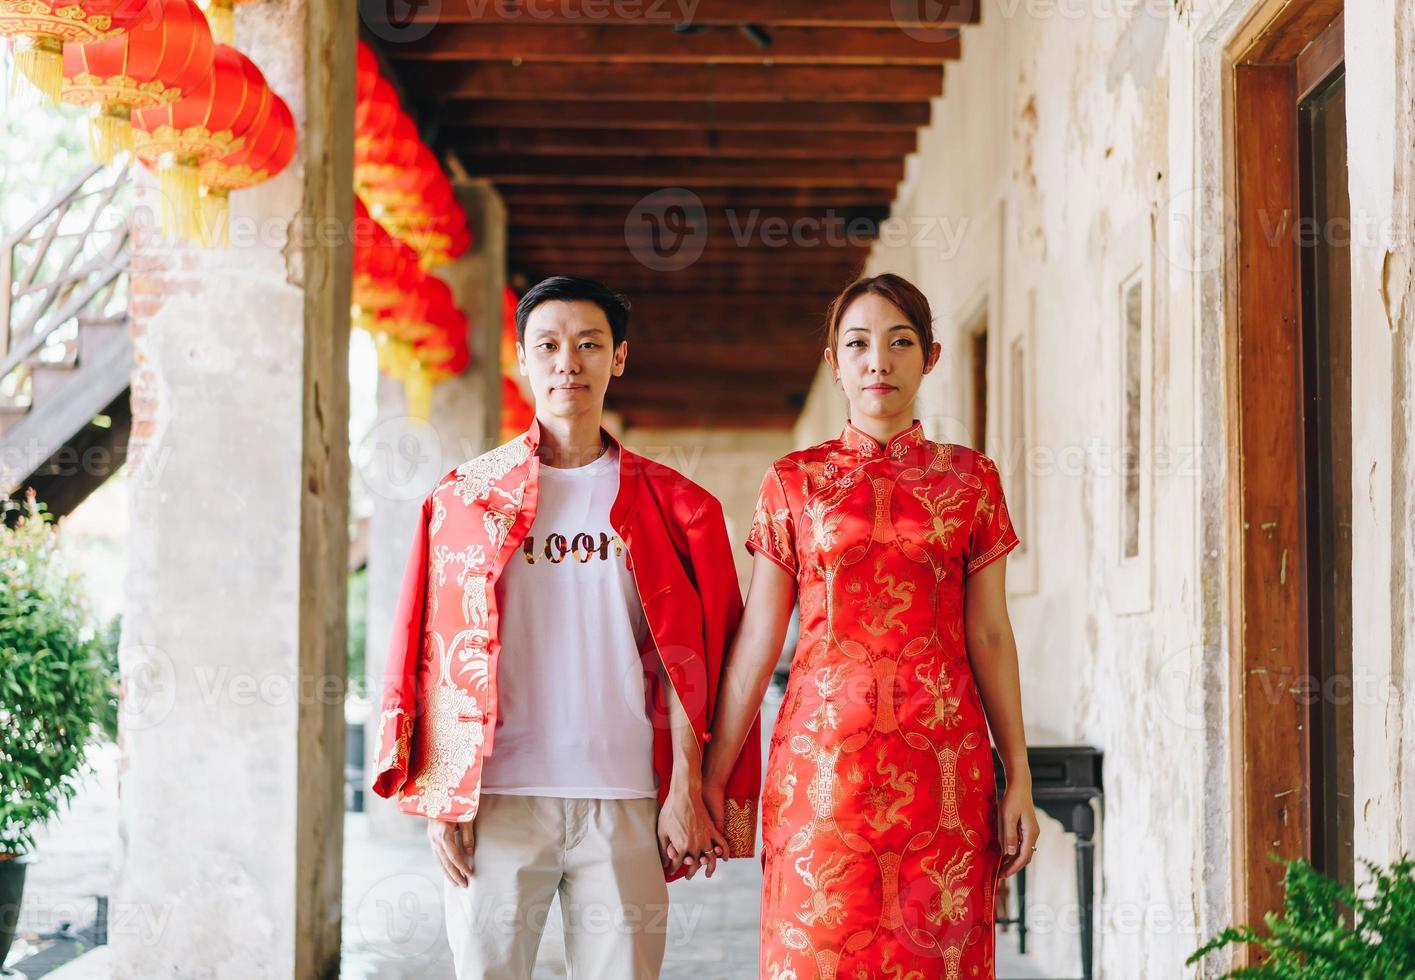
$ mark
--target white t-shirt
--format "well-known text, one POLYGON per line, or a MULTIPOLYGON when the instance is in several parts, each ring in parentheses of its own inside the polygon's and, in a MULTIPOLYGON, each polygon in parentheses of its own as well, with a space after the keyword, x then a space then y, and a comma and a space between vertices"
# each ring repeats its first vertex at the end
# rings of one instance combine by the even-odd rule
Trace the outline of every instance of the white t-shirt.
POLYGON ((501 646, 497 668, 499 718, 492 753, 483 759, 482 792, 580 798, 624 799, 658 795, 652 760, 653 732, 646 710, 642 662, 637 649, 649 634, 636 584, 625 560, 626 549, 610 523, 610 510, 619 490, 618 450, 612 445, 597 459, 576 469, 540 465, 535 518, 518 553, 511 556, 495 586, 501 646))

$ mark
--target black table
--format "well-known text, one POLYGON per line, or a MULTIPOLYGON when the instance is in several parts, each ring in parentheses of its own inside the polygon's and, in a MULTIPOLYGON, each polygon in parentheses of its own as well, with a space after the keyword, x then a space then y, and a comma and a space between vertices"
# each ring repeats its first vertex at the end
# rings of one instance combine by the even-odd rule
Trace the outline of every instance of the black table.
MULTIPOLYGON (((1075 835, 1077 889, 1081 915, 1080 948, 1083 980, 1092 980, 1094 940, 1094 838, 1097 811, 1103 798, 1102 770, 1103 754, 1093 746, 1064 744, 1058 737, 1044 731, 1028 730, 1028 759, 1032 777, 1034 806, 1060 822, 1065 831, 1075 835)), ((1019 952, 1026 953, 1026 871, 1025 867, 1018 875, 1018 915, 1014 918, 998 918, 1001 923, 1017 924, 1019 933, 1019 952)), ((1005 776, 1000 757, 994 748, 995 773, 999 797, 1005 789, 1005 776)))

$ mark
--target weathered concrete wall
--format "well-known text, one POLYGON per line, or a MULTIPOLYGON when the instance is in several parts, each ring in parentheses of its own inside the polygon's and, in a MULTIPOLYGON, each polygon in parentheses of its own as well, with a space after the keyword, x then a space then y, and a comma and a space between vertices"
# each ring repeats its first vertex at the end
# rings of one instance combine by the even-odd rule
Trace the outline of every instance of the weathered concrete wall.
MULTIPOLYGON (((1019 643, 1028 726, 1105 750, 1106 804, 1098 853, 1097 967, 1105 977, 1179 977, 1185 956, 1230 918, 1227 513, 1224 273, 1222 50, 1257 0, 989 5, 981 25, 964 32, 964 58, 952 66, 894 206, 895 244, 877 244, 866 272, 894 271, 912 278, 932 300, 943 358, 921 393, 919 411, 933 437, 982 446, 1002 465, 1008 497, 1028 500, 1024 545, 1009 561, 1010 607, 1019 643), (1120 557, 1120 283, 1136 273, 1148 282, 1144 373, 1143 562, 1120 557), (988 433, 973 432, 966 330, 982 315, 990 328, 988 433), (1026 352, 1024 444, 1016 438, 1006 353, 1019 338, 1026 352)), ((1407 650, 1415 619, 1411 428, 1415 260, 1411 239, 1415 161, 1415 12, 1396 0, 1378 0, 1346 11, 1353 255, 1354 580, 1357 855, 1384 861, 1413 845, 1415 818, 1410 759, 1415 758, 1414 668, 1407 650)), ((1058 975, 1076 975, 1076 919, 1071 842, 1046 820, 1028 894, 1035 949, 1058 975)), ((844 415, 832 379, 822 369, 794 436, 798 446, 832 436, 844 415)))
POLYGON ((1415 849, 1415 659, 1410 648, 1415 636, 1415 458, 1415 404, 1411 394, 1415 371, 1415 9, 1400 0, 1375 0, 1349 6, 1346 15, 1352 254, 1352 371, 1353 633, 1356 855, 1382 861, 1415 849))
MULTIPOLYGON (((237 41, 290 106, 299 129, 299 150, 290 167, 268 184, 232 196, 230 250, 200 250, 168 245, 147 229, 137 232, 132 281, 134 369, 130 553, 120 662, 122 673, 120 806, 109 935, 114 977, 324 978, 338 976, 344 757, 345 597, 348 532, 348 324, 351 252, 343 230, 351 219, 354 22, 340 5, 315 0, 247 7, 237 18, 237 41)), ((156 189, 140 168, 139 222, 156 212, 156 189)))
POLYGON ((793 447, 807 446, 838 435, 848 418, 848 404, 834 377, 829 365, 822 359, 801 414, 798 418, 792 434, 793 447))

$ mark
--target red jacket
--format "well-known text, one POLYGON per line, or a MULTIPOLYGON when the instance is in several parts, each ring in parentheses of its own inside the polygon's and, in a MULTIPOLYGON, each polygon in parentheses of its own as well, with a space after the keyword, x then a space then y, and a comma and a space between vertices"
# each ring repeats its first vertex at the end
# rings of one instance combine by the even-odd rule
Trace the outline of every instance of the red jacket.
MULTIPOLYGON (((385 673, 372 791, 386 798, 398 794, 402 811, 451 822, 471 821, 478 810, 482 759, 493 752, 497 712, 498 618, 494 585, 510 557, 515 554, 534 520, 538 488, 540 426, 535 420, 526 433, 450 471, 426 497, 404 576, 385 673)), ((620 451, 620 486, 609 520, 627 548, 626 561, 638 588, 651 636, 641 649, 661 806, 667 796, 673 764, 668 702, 652 658, 660 657, 701 746, 708 740, 723 665, 743 609, 719 501, 676 471, 628 451, 604 431, 620 451)), ((760 719, 756 719, 726 788, 725 829, 732 857, 753 855, 760 784, 760 719)))

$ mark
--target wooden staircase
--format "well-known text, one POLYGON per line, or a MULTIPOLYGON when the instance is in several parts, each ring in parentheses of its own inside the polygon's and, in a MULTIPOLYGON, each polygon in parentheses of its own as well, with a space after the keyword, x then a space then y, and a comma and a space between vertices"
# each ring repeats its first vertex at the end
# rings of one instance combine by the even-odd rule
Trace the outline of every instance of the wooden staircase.
POLYGON ((0 497, 21 497, 31 486, 56 517, 69 513, 125 461, 131 419, 128 392, 134 357, 128 326, 127 298, 130 189, 125 166, 93 166, 80 174, 27 223, 4 241, 0 256, 0 446, 0 497))

